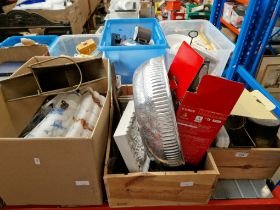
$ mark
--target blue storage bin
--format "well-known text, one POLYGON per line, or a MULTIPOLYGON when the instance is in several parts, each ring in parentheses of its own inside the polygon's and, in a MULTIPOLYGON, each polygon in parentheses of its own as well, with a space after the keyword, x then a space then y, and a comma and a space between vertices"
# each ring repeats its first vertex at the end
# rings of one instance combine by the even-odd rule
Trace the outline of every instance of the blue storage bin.
POLYGON ((89 39, 93 39, 98 46, 101 35, 91 34, 77 34, 75 35, 63 35, 58 38, 53 44, 50 48, 49 51, 50 56, 56 56, 65 55, 73 57, 77 53, 76 49, 76 45, 89 39))
POLYGON ((143 18, 141 19, 111 19, 107 20, 105 24, 104 29, 101 40, 99 44, 98 49, 105 52, 105 56, 110 59, 111 64, 114 63, 115 65, 116 74, 122 75, 122 83, 127 84, 131 84, 134 72, 142 63, 151 58, 160 56, 164 55, 168 45, 163 33, 156 19, 152 18, 143 18), (138 26, 150 29, 152 32, 152 39, 154 43, 153 45, 122 46, 111 46, 111 39, 112 33, 116 33, 122 35, 120 37, 133 38, 134 32, 136 26, 138 26))
POLYGON ((10 47, 15 45, 16 44, 21 42, 21 38, 26 38, 31 39, 38 43, 44 45, 48 45, 46 46, 51 47, 54 42, 58 37, 59 36, 53 35, 39 35, 37 36, 12 36, 6 39, 1 43, 0 47, 10 47))

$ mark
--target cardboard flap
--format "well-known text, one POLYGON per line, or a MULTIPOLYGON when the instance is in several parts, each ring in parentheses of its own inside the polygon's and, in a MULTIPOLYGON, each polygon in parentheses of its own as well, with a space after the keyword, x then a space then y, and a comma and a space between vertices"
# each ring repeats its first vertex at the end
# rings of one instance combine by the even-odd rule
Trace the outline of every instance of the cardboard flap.
MULTIPOLYGON (((243 90, 242 94, 234 107, 231 113, 231 115, 236 115, 245 117, 249 117, 261 119, 276 119, 276 117, 267 109, 271 106, 268 105, 266 109, 266 107, 261 101, 260 97, 257 98, 255 93, 255 96, 246 89, 243 90)), ((257 94, 258 95, 261 93, 257 94)))
POLYGON ((168 75, 170 83, 170 86, 171 90, 177 89, 176 90, 176 95, 179 101, 180 100, 181 100, 192 83, 194 79, 199 71, 204 61, 202 56, 201 56, 189 45, 185 42, 183 42, 178 51, 170 67, 170 69, 168 75))
POLYGON ((191 106, 207 110, 218 113, 221 113, 227 115, 229 114, 242 93, 244 88, 243 84, 224 79, 222 78, 209 75, 205 75, 202 79, 199 85, 198 89, 196 93, 187 92, 183 102, 184 103, 191 106))
POLYGON ((34 45, 32 46, 20 46, 16 47, 0 48, 0 63, 9 62, 27 61, 33 57, 35 56, 39 56, 48 55, 48 47, 45 45, 34 45))

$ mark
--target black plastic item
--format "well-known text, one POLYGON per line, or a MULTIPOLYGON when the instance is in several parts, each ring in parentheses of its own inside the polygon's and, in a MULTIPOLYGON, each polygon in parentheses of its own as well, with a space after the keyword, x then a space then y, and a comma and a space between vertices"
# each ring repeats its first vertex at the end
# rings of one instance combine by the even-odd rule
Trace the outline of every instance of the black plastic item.
POLYGON ((257 147, 267 148, 272 147, 274 147, 278 138, 277 133, 279 128, 280 122, 279 120, 264 120, 252 118, 248 118, 246 124, 246 129, 254 141, 257 147))
POLYGON ((111 40, 111 46, 119 46, 121 43, 121 38, 120 34, 112 33, 111 40))
POLYGON ((198 31, 193 30, 189 32, 188 35, 191 39, 190 45, 192 45, 192 43, 193 39, 197 37, 198 35, 198 31))
POLYGON ((150 41, 152 37, 152 31, 149 29, 137 26, 136 28, 135 26, 135 29, 133 39, 134 40, 140 44, 145 45, 149 44, 150 41))
POLYGON ((6 205, 3 199, 0 197, 0 209, 4 209, 4 208, 6 205))
POLYGON ((225 127, 229 135, 231 142, 231 147, 256 147, 256 146, 253 140, 246 129, 245 125, 246 123, 246 118, 244 117, 234 116, 230 116, 227 120, 225 124, 225 127))

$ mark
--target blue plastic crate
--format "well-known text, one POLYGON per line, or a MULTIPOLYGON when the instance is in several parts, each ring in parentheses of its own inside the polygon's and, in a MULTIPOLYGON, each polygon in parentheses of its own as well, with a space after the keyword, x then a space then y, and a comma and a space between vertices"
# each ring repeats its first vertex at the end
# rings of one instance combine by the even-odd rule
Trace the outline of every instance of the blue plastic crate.
POLYGON ((50 56, 56 56, 65 55, 73 57, 76 53, 77 55, 76 47, 79 43, 83 42, 89 39, 93 39, 98 46, 101 35, 91 34, 77 34, 75 35, 63 35, 58 38, 49 49, 50 56))
POLYGON ((15 45, 16 44, 21 42, 21 38, 26 38, 31 39, 40 44, 47 45, 49 47, 51 47, 54 42, 58 37, 59 36, 53 35, 40 35, 36 36, 12 36, 4 40, 0 45, 0 47, 10 47, 15 45))
POLYGON ((107 20, 105 24, 104 29, 101 40, 99 44, 98 49, 105 52, 105 56, 110 59, 111 63, 115 63, 116 74, 122 75, 122 83, 127 84, 131 84, 134 72, 142 63, 151 58, 160 56, 164 55, 168 45, 163 33, 156 19, 152 18, 143 18, 141 19, 113 19, 107 20), (112 33, 116 33, 122 35, 120 37, 133 38, 134 32, 136 26, 138 26, 150 29, 152 32, 152 39, 154 43, 153 45, 122 46, 111 46, 111 39, 112 33))

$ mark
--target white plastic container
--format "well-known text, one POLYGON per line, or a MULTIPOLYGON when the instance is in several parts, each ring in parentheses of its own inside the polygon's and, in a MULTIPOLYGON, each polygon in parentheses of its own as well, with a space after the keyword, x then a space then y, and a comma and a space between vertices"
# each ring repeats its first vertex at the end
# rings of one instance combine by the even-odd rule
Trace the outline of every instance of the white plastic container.
POLYGON ((100 35, 101 36, 103 32, 104 28, 104 26, 100 26, 95 33, 96 35, 100 35))
POLYGON ((215 46, 215 50, 208 51, 200 55, 204 56, 205 58, 205 54, 216 59, 216 62, 211 62, 210 67, 209 74, 217 76, 221 76, 229 59, 229 58, 235 47, 235 45, 213 25, 213 24, 206 20, 174 20, 170 21, 161 21, 160 24, 165 35, 165 36, 173 34, 179 34, 187 36, 189 32, 194 30, 200 33, 204 34, 208 41, 215 46))
POLYGON ((101 34, 78 34, 76 35, 63 35, 58 38, 49 49, 50 56, 57 56, 64 55, 73 57, 76 53, 77 55, 76 47, 78 44, 89 39, 93 39, 95 41, 96 45, 98 45, 101 37, 101 34))

